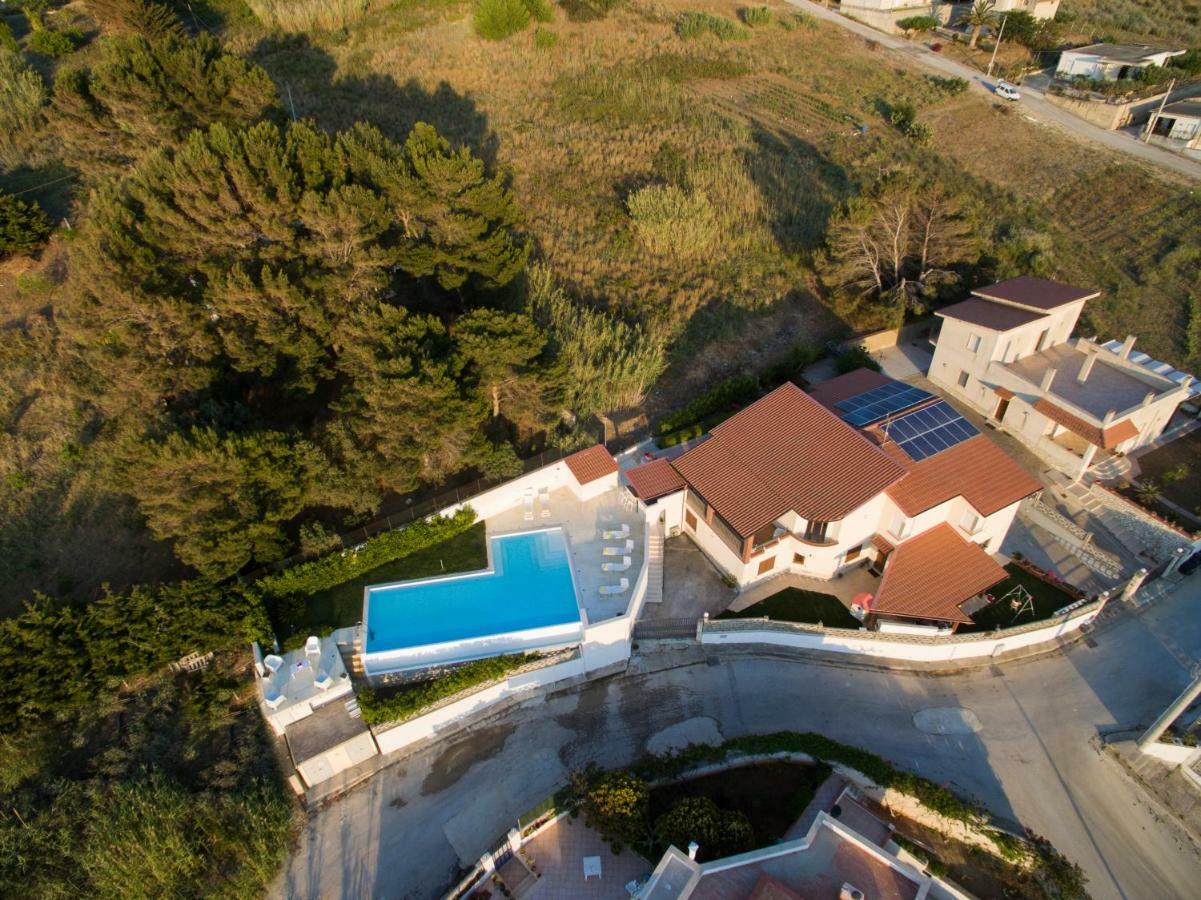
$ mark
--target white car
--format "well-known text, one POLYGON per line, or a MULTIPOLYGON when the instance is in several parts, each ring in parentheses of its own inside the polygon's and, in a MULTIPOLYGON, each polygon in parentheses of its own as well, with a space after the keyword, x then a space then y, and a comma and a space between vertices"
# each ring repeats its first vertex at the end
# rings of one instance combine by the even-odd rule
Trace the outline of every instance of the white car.
POLYGON ((1019 101, 1021 96, 1017 87, 1006 81, 1002 80, 997 83, 995 90, 995 94, 1000 97, 1012 101, 1019 101))

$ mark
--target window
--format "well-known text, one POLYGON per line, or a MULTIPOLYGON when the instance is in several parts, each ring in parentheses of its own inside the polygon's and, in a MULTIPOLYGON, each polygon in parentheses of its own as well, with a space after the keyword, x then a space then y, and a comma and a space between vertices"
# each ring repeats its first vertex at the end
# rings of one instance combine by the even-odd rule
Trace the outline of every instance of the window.
POLYGON ((844 562, 849 563, 859 558, 862 551, 862 547, 854 547, 846 552, 844 562))
POLYGON ((909 522, 905 516, 899 514, 894 517, 889 529, 897 538, 906 538, 909 527, 909 522))
POLYGON ((966 510, 961 520, 961 527, 969 534, 973 534, 978 530, 980 523, 980 518, 973 510, 966 510))
POLYGON ((773 569, 775 557, 773 556, 761 561, 757 570, 757 574, 763 574, 773 569))
POLYGON ((688 528, 695 531, 697 526, 697 519, 691 510, 685 510, 685 522, 688 528))
POLYGON ((981 336, 974 334, 970 334, 967 343, 967 347, 971 353, 975 353, 979 350, 981 343, 981 336))
POLYGON ((825 521, 815 520, 807 521, 804 537, 805 540, 813 543, 822 543, 826 541, 829 523, 825 521))
POLYGON ((966 388, 970 377, 968 371, 961 371, 961 372, 958 378, 958 386, 961 388, 966 388))
POLYGON ((803 566, 805 563, 805 556, 799 553, 795 553, 793 559, 793 564, 803 566))

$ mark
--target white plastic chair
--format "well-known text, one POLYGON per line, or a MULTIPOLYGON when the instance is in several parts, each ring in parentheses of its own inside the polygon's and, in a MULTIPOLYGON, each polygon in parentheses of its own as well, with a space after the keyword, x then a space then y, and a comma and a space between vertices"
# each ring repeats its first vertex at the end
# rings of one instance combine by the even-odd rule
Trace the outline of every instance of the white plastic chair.
POLYGON ((314 685, 318 690, 325 691, 334 683, 328 672, 318 670, 314 679, 314 685))
POLYGON ((321 641, 320 637, 315 635, 307 637, 305 644, 305 652, 307 656, 321 656, 321 641))
POLYGON ((629 537, 630 531, 628 523, 622 523, 620 529, 612 530, 605 530, 602 535, 604 540, 621 540, 629 537))
POLYGON ((628 579, 623 577, 617 585, 601 585, 598 592, 602 595, 615 595, 623 593, 628 589, 629 585, 628 579))
POLYGON ((273 675, 283 667, 284 663, 284 659, 278 655, 274 654, 269 654, 264 658, 263 663, 264 668, 269 676, 273 675))
POLYGON ((264 701, 269 709, 275 709, 282 704, 285 698, 283 694, 274 690, 269 690, 264 692, 264 701))
POLYGON ((609 572, 622 572, 628 570, 632 564, 632 560, 630 556, 624 556, 621 562, 606 562, 602 564, 602 571, 609 572))
POLYGON ((524 494, 523 500, 524 504, 524 512, 523 516, 524 520, 532 520, 534 517, 534 498, 532 490, 527 490, 524 494))
POLYGON ((550 507, 550 496, 549 488, 544 486, 539 489, 538 496, 542 518, 549 518, 551 514, 550 507))

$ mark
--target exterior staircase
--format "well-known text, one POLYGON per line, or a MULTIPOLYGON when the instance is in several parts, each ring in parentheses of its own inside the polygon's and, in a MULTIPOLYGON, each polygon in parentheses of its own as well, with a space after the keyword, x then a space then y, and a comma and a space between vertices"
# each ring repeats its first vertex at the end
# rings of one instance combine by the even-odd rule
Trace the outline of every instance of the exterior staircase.
POLYGON ((1124 524, 1120 516, 1099 501, 1089 486, 1082 481, 1064 487, 1062 492, 1078 504, 1091 516, 1097 520, 1135 557, 1145 556, 1151 552, 1140 535, 1133 531, 1124 524))
POLYGON ((648 565, 648 578, 645 599, 645 603, 661 603, 663 598, 663 586, 664 578, 663 573, 664 541, 661 523, 655 522, 650 528, 648 539, 647 561, 648 565))
POLYGON ((1059 512, 1034 499, 1026 499, 1020 506, 1019 513, 1025 521, 1045 531, 1090 569, 1109 579, 1118 580, 1123 577, 1123 565, 1120 557, 1094 545, 1090 534, 1059 512))
POLYGON ((356 698, 353 696, 345 702, 345 706, 348 716, 353 719, 361 718, 362 713, 356 698))
POLYGON ((1133 470, 1132 462, 1126 457, 1109 454, 1101 462, 1095 465, 1089 470, 1089 474, 1099 480, 1106 481, 1121 479, 1129 479, 1133 470))

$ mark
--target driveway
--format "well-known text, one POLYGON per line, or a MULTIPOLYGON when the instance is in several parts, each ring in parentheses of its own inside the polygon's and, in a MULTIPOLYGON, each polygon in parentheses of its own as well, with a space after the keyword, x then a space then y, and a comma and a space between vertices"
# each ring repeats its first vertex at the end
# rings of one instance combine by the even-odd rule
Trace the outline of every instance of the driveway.
MULTIPOLYGON (((1035 121, 1056 127, 1075 136, 1109 148, 1177 174, 1201 179, 1201 163, 1151 145, 1144 144, 1124 134, 1099 128, 1050 103, 1038 91, 1028 89, 1029 79, 1022 86, 1022 99, 1017 103, 1023 114, 1035 121)), ((922 43, 883 33, 808 0, 787 0, 790 4, 820 19, 833 23, 906 57, 918 65, 943 75, 960 77, 968 80, 977 92, 992 96, 996 79, 987 79, 977 70, 932 51, 922 43)))
POLYGON ((1107 618, 1090 638, 1057 655, 941 678, 826 661, 723 655, 707 662, 694 653, 675 651, 635 658, 630 673, 547 698, 535 697, 473 730, 406 757, 359 789, 314 813, 274 894, 300 898, 435 897, 527 811, 563 783, 572 769, 593 761, 607 767, 624 765, 678 731, 724 737, 786 729, 820 732, 871 750, 987 805, 999 816, 1045 835, 1086 870, 1094 898, 1182 898, 1194 896, 1201 879, 1201 856, 1187 838, 1097 746, 1097 734, 1150 722, 1183 688, 1201 652, 1201 577, 1195 576, 1153 606, 1107 618), (921 729, 921 711, 949 707, 971 710, 983 727, 975 734, 942 735, 921 729))

